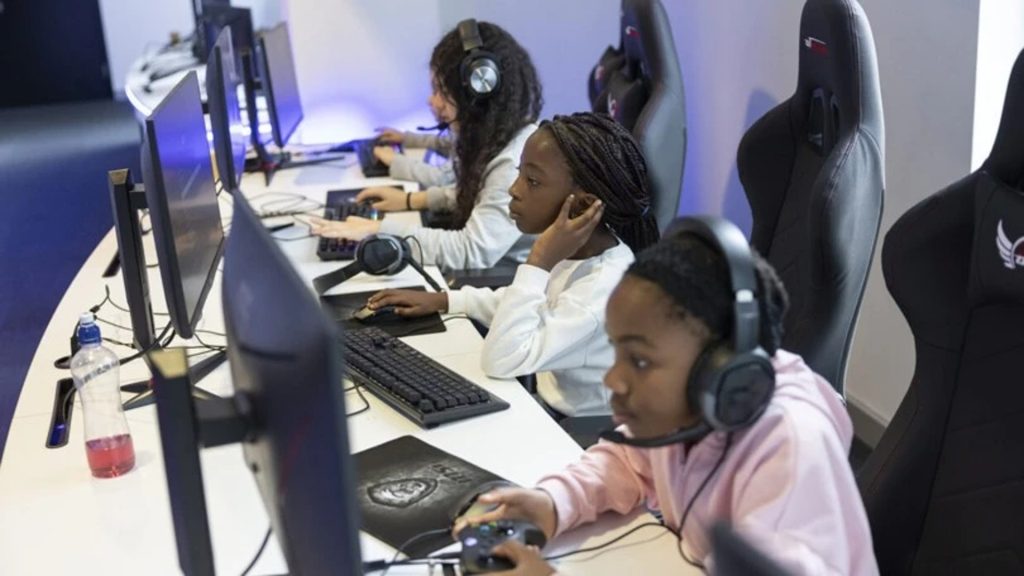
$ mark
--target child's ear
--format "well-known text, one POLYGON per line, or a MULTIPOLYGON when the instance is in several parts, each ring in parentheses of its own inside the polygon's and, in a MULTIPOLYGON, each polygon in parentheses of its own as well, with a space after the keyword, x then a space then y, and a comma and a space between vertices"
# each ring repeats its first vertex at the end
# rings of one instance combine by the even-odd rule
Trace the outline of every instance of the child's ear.
POLYGON ((598 198, 594 195, 583 191, 577 188, 572 206, 569 215, 570 219, 575 218, 583 214, 598 198))

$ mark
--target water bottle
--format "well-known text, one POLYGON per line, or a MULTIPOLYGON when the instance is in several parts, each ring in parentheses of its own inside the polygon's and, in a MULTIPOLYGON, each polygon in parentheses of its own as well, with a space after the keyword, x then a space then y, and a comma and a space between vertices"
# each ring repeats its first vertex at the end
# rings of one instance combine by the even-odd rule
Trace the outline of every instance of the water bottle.
POLYGON ((131 470, 135 464, 134 448, 122 406, 119 377, 119 359, 113 352, 102 346, 101 332, 91 311, 80 315, 78 338, 81 347, 71 360, 71 371, 83 411, 86 455, 93 477, 108 478, 120 476, 131 470))

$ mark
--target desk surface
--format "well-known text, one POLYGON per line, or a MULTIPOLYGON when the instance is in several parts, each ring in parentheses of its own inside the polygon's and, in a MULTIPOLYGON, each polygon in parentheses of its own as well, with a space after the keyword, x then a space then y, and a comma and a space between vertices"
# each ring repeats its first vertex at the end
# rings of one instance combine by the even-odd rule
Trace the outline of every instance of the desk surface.
MULTIPOLYGON (((84 455, 80 406, 75 407, 68 446, 50 451, 44 447, 56 380, 70 375, 53 367, 53 360, 67 353, 67 339, 79 313, 103 300, 105 284, 118 304, 124 306, 122 278, 100 278, 117 246, 112 232, 103 239, 81 269, 55 311, 28 372, 14 416, 0 470, 0 563, 7 574, 103 573, 108 574, 179 574, 155 410, 152 406, 127 413, 137 453, 137 469, 118 479, 100 480, 91 478, 84 455)), ((581 449, 545 414, 516 381, 490 379, 480 370, 479 355, 482 340, 467 320, 457 319, 447 322, 448 332, 404 338, 409 344, 511 403, 509 410, 424 431, 367 393, 371 410, 348 420, 351 449, 356 452, 409 434, 525 486, 577 459, 581 449)), ((204 481, 217 573, 238 574, 252 557, 269 523, 255 484, 243 461, 240 445, 202 450, 204 481)), ((562 560, 558 570, 568 574, 693 573, 677 555, 675 539, 666 532, 653 529, 639 532, 602 552, 562 560)), ((259 175, 246 175, 242 188, 258 207, 270 192, 298 193, 322 202, 327 190, 387 181, 363 179, 358 168, 342 162, 279 172, 268 189, 259 175)), ((630 518, 611 516, 552 543, 546 551, 555 552, 601 543, 650 517, 643 513, 630 518)), ((338 265, 318 261, 312 237, 279 242, 303 278, 308 280, 338 265)), ((390 278, 358 276, 334 290, 351 292, 422 283, 412 270, 390 278)), ((222 331, 219 275, 205 308, 200 328, 222 331)), ((282 552, 273 538, 252 573, 279 573, 285 570, 282 552)), ((201 383, 214 393, 230 393, 229 369, 226 363, 201 383)), ((363 533, 362 542, 364 561, 391 556, 393 549, 363 533)), ((149 377, 143 362, 133 362, 120 369, 123 382, 149 377)), ((155 310, 163 309, 162 284, 156 269, 149 270, 155 310)), ((129 325, 128 315, 107 304, 98 315, 116 324, 129 325)), ((129 332, 103 325, 105 336, 130 341, 129 332)), ((425 567, 394 568, 392 574, 424 574, 425 567)), ((293 227, 276 235, 301 238, 305 228, 293 227)), ((225 221, 230 217, 230 200, 220 203, 225 221)), ((147 246, 148 262, 156 262, 152 244, 147 246)), ((387 217, 417 217, 412 214, 394 214, 387 217)))

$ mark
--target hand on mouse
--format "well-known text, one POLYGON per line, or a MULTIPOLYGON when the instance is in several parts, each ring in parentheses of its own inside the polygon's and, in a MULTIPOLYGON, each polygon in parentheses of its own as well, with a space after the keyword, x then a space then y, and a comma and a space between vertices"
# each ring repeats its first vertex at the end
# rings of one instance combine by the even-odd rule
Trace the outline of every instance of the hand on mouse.
POLYGON ((404 134, 396 129, 389 127, 378 127, 376 130, 378 134, 376 139, 383 143, 400 144, 404 142, 404 134))
POLYGON ((395 151, 391 146, 375 146, 373 149, 373 155, 382 163, 387 166, 390 166, 394 159, 397 153, 395 151))
POLYGON ((349 216, 346 220, 342 221, 325 220, 317 217, 311 217, 309 221, 311 234, 328 238, 339 238, 358 241, 379 231, 380 225, 379 221, 353 216, 349 216))
POLYGON ((494 510, 474 517, 463 517, 456 519, 452 532, 455 535, 468 525, 475 525, 504 519, 525 520, 533 524, 543 532, 547 540, 551 540, 557 527, 557 515, 554 502, 547 492, 537 489, 503 488, 479 495, 478 499, 482 503, 499 505, 494 510))
MULTIPOLYGON (((356 202, 372 202, 373 207, 379 211, 407 211, 407 193, 401 189, 390 186, 376 186, 367 188, 358 193, 355 198, 356 202)), ((421 209, 425 207, 425 192, 414 192, 409 200, 413 209, 421 209)))
POLYGON ((537 237, 526 263, 549 271, 558 263, 570 257, 583 247, 599 224, 603 215, 604 204, 597 198, 578 217, 569 217, 577 198, 576 195, 570 195, 564 202, 556 220, 543 232, 537 237))
POLYGON ((436 312, 446 312, 448 308, 448 300, 446 292, 438 293, 409 290, 402 290, 389 289, 376 293, 368 299, 367 306, 374 311, 384 306, 394 306, 394 311, 396 315, 404 317, 414 317, 427 315, 436 312))
POLYGON ((506 558, 516 566, 510 571, 493 572, 497 576, 549 576, 555 573, 555 569, 545 561, 538 548, 534 546, 527 546, 515 540, 507 540, 492 549, 492 554, 506 558))

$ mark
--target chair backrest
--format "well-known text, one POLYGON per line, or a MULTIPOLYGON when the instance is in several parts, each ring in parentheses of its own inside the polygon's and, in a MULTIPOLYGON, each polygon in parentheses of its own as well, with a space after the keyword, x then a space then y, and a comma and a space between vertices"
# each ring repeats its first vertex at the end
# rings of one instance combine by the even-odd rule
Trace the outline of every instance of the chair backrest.
POLYGON ((609 47, 589 76, 588 89, 593 111, 607 113, 630 130, 639 143, 647 161, 654 211, 660 227, 664 228, 677 216, 686 151, 686 122, 683 83, 671 27, 660 0, 623 0, 620 31, 620 43, 618 48, 609 47))
POLYGON ((854 0, 808 0, 803 9, 800 26, 798 83, 794 94, 755 122, 743 137, 738 150, 738 173, 752 210, 751 244, 774 265, 790 294, 791 306, 785 321, 784 347, 802 355, 809 365, 842 392, 846 361, 877 238, 882 212, 884 185, 884 125, 875 50, 870 25, 860 5, 854 0))
POLYGON ((857 475, 873 532, 875 550, 882 574, 1024 574, 1024 301, 1024 116, 1024 51, 1014 67, 996 143, 989 158, 979 170, 919 203, 900 218, 884 239, 882 258, 886 284, 913 331, 916 355, 915 372, 908 391, 879 444, 857 475))

